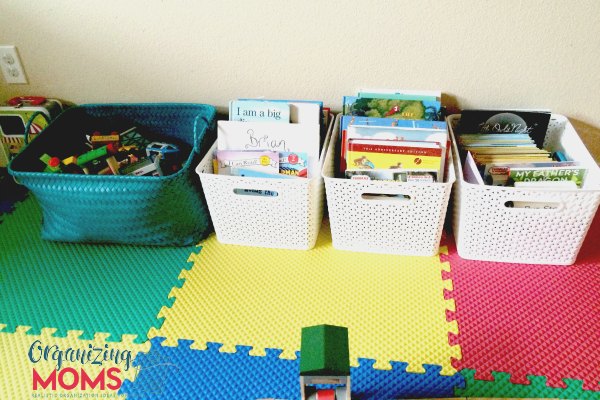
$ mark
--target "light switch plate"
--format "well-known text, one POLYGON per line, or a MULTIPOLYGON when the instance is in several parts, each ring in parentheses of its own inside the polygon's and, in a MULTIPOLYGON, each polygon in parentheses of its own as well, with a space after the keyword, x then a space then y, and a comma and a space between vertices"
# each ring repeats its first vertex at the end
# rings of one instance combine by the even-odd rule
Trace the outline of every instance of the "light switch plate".
POLYGON ((15 46, 13 45, 0 45, 0 69, 1 69, 5 79, 8 84, 27 84, 27 79, 15 46))

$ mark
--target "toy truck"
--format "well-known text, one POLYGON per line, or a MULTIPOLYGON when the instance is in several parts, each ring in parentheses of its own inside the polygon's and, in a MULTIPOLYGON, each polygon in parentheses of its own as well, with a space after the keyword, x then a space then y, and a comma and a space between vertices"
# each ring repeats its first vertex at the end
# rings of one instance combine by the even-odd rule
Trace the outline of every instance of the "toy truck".
POLYGON ((18 154, 27 142, 32 139, 44 129, 49 123, 53 119, 62 112, 63 107, 60 101, 52 99, 47 99, 43 97, 30 96, 28 97, 18 97, 12 98, 5 104, 0 106, 0 167, 6 167, 11 159, 18 154))

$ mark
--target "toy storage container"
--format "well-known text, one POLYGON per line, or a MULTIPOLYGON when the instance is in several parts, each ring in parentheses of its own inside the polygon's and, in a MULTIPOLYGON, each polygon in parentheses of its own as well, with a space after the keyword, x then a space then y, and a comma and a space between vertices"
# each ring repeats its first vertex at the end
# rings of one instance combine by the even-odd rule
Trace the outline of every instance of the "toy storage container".
POLYGON ((28 187, 38 200, 43 212, 42 238, 51 240, 79 242, 94 242, 181 246, 195 244, 211 231, 210 217, 201 192, 200 184, 192 166, 197 164, 215 138, 214 121, 216 111, 213 106, 198 104, 89 104, 68 109, 57 118, 10 163, 9 171, 19 182, 28 187), (189 145, 192 150, 179 171, 171 175, 161 176, 104 175, 84 175, 40 172, 39 159, 42 154, 63 154, 72 143, 83 143, 86 136, 97 129, 98 120, 118 120, 136 127, 151 134, 153 138, 166 141, 170 139, 189 145))
POLYGON ((447 174, 444 182, 426 183, 405 183, 381 181, 360 181, 335 177, 335 153, 341 115, 338 115, 329 144, 322 171, 325 182, 327 202, 333 245, 337 249, 344 250, 409 255, 431 256, 437 254, 452 185, 455 179, 451 154, 448 161, 447 174))
MULTIPOLYGON (((323 180, 320 174, 309 179, 253 178, 213 174, 213 154, 216 149, 216 143, 197 167, 196 171, 200 177, 214 226, 218 241, 222 243, 261 247, 306 250, 314 247, 322 222, 324 203, 324 189, 323 180)), ((319 160, 319 168, 321 168, 326 147, 330 137, 333 121, 331 119, 319 160)))
MULTIPOLYGON (((600 202, 600 170, 568 119, 561 115, 552 114, 543 147, 551 151, 563 151, 569 158, 580 162, 589 169, 582 188, 569 190, 557 189, 536 189, 492 186, 473 184, 465 181, 460 161, 456 163, 457 182, 454 195, 453 228, 458 254, 467 259, 518 263, 572 265, 575 260, 600 202), (514 207, 515 202, 523 202, 524 207, 514 207), (536 208, 526 207, 527 203, 534 203, 536 208)), ((454 129, 460 120, 460 114, 447 117, 450 133, 454 138, 454 129)), ((457 142, 453 140, 454 159, 459 160, 457 142)))

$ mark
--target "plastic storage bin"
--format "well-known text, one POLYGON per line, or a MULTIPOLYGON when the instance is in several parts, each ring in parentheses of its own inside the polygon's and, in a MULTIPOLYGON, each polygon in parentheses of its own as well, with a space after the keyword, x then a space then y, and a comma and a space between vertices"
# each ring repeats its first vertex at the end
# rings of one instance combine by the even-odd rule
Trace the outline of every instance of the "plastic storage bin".
POLYGON ((448 162, 448 173, 444 182, 428 183, 404 183, 381 181, 363 181, 335 178, 335 153, 341 115, 338 115, 325 159, 323 168, 333 245, 336 249, 380 253, 429 256, 438 254, 440 241, 451 189, 455 178, 451 154, 448 162))
MULTIPOLYGON (((464 179, 461 162, 456 163, 457 182, 455 192, 453 218, 453 229, 459 255, 467 259, 520 263, 569 265, 574 263, 580 248, 600 202, 600 170, 566 116, 552 114, 543 147, 553 151, 561 151, 589 168, 583 188, 570 190, 546 189, 530 189, 481 185, 468 183, 464 179), (515 201, 534 203, 549 208, 532 208, 510 207, 515 201)), ((454 136, 453 129, 460 119, 460 114, 447 117, 450 133, 454 136)), ((454 140, 454 158, 458 160, 458 148, 454 140)))
MULTIPOLYGON (((314 248, 322 221, 324 204, 324 193, 323 180, 320 175, 307 179, 288 179, 254 178, 213 174, 212 155, 216 149, 216 143, 195 170, 200 177, 214 226, 218 241, 222 243, 261 247, 306 250, 314 248)), ((331 135, 332 119, 329 126, 320 158, 319 166, 321 169, 326 146, 331 135)))
POLYGON ((64 112, 56 119, 10 163, 9 172, 21 183, 28 187, 38 200, 43 212, 42 238, 51 240, 81 242, 98 242, 152 245, 188 245, 196 243, 211 231, 210 217, 202 196, 200 182, 191 167, 197 164, 215 138, 214 126, 215 108, 209 105, 193 104, 97 104, 74 107, 64 112), (115 175, 83 175, 39 172, 39 156, 44 153, 62 156, 73 143, 84 143, 85 137, 96 129, 99 119, 104 121, 114 119, 136 126, 142 132, 151 134, 153 138, 167 141, 171 138, 189 145, 192 149, 182 168, 174 174, 160 177, 115 175))

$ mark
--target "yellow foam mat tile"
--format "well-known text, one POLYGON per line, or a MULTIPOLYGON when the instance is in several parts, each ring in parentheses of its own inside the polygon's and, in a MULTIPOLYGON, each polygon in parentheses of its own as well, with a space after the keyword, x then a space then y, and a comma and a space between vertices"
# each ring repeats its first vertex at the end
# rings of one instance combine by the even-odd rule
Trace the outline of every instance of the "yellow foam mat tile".
POLYGON ((81 331, 68 331, 66 338, 53 336, 56 330, 52 328, 43 328, 40 335, 27 335, 29 327, 19 326, 14 333, 1 332, 4 326, 0 324, 0 399, 10 399, 75 397, 79 396, 118 399, 125 399, 125 395, 118 395, 119 386, 127 379, 134 380, 137 370, 131 364, 139 352, 149 352, 150 341, 140 344, 134 343, 135 335, 123 335, 121 342, 107 342, 108 334, 97 333, 92 340, 80 339, 81 331), (33 377, 37 374, 45 384, 33 377), (81 389, 85 379, 85 389, 81 389), (37 388, 33 389, 36 382, 37 388))
POLYGON ((451 290, 451 282, 442 280, 442 271, 450 268, 436 256, 426 257, 388 255, 341 251, 333 248, 329 228, 324 224, 315 248, 307 251, 272 249, 220 244, 213 234, 203 243, 201 253, 192 255, 193 266, 191 270, 181 272, 186 281, 182 288, 174 288, 170 295, 176 298, 171 308, 163 307, 158 316, 166 318, 160 329, 151 328, 147 337, 161 336, 166 338, 163 345, 176 346, 178 339, 194 340, 193 348, 205 350, 207 342, 223 343, 221 351, 236 352, 236 345, 252 346, 251 355, 264 355, 266 348, 282 349, 281 358, 295 358, 295 352, 299 350, 301 327, 320 324, 329 324, 349 327, 351 365, 358 366, 358 357, 376 360, 375 368, 391 369, 389 361, 408 362, 407 372, 424 373, 423 364, 440 365, 445 376, 457 372, 451 365, 451 358, 460 358, 460 348, 448 345, 449 332, 457 333, 456 321, 446 322, 446 310, 454 310, 453 300, 444 300, 444 290, 451 290))

